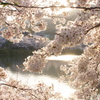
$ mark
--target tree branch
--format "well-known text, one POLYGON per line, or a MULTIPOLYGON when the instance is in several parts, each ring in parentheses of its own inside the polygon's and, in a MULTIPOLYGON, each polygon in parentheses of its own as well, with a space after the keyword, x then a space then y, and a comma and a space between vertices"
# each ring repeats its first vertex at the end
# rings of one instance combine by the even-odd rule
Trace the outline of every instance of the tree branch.
POLYGON ((0 0, 0 5, 6 6, 9 5, 17 7, 28 8, 38 8, 42 9, 51 8, 69 8, 80 9, 87 10, 100 9, 100 7, 77 7, 79 6, 75 7, 71 6, 72 7, 64 6, 28 6, 20 5, 16 3, 2 2, 0 0))
MULTIPOLYGON (((0 85, 4 85, 10 87, 20 90, 24 91, 27 90, 33 90, 31 89, 19 88, 17 86, 13 86, 8 84, 2 83, 0 83, 0 85)), ((29 91, 25 91, 31 94, 33 96, 38 99, 39 98, 35 95, 34 95, 29 91)))
POLYGON ((100 23, 91 28, 86 31, 87 33, 86 34, 91 30, 95 28, 100 27, 100 23))
POLYGON ((69 7, 72 8, 79 9, 88 10, 99 9, 100 9, 100 7, 80 7, 76 6, 78 7, 69 7))
POLYGON ((31 89, 19 88, 16 86, 15 86, 3 83, 0 83, 0 85, 3 85, 14 88, 21 90, 33 90, 31 89))

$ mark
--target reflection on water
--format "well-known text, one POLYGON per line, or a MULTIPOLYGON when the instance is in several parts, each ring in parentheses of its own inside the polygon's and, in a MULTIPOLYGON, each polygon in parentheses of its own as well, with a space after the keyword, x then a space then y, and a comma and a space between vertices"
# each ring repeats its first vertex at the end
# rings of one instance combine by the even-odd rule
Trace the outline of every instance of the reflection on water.
POLYGON ((59 56, 52 56, 47 58, 47 60, 51 60, 62 61, 69 61, 74 59, 78 57, 77 55, 63 55, 59 56))
POLYGON ((54 85, 54 89, 56 92, 60 92, 63 97, 66 98, 73 94, 75 91, 75 90, 71 88, 67 85, 67 83, 62 82, 57 79, 57 77, 58 77, 63 74, 61 73, 60 69, 60 66, 63 65, 68 65, 68 61, 71 60, 72 60, 77 57, 79 56, 71 55, 62 55, 60 56, 52 56, 48 58, 46 59, 48 59, 48 63, 46 65, 45 69, 44 69, 42 74, 26 73, 22 73, 20 70, 19 72, 16 66, 18 63, 18 65, 22 65, 22 61, 23 62, 25 58, 23 56, 19 57, 21 56, 17 57, 13 56, 14 57, 9 56, 5 57, 6 56, 0 57, 0 66, 1 66, 5 67, 10 76, 17 80, 23 80, 23 83, 25 83, 29 85, 34 85, 38 83, 40 81, 41 81, 47 84, 48 85, 52 85, 52 84, 54 85))
POLYGON ((25 85, 25 83, 30 86, 36 86, 34 85, 40 82, 44 82, 46 85, 51 86, 53 85, 54 87, 54 91, 57 92, 61 93, 61 95, 65 98, 67 98, 72 95, 75 91, 75 89, 73 89, 67 85, 67 83, 62 82, 57 79, 58 78, 54 78, 44 75, 42 75, 38 76, 31 73, 32 74, 24 74, 24 75, 20 73, 14 73, 8 70, 6 71, 9 73, 9 77, 10 76, 17 80, 22 81, 25 85))
POLYGON ((44 70, 44 74, 47 74, 51 76, 55 76, 58 77, 62 75, 63 74, 60 70, 60 66, 63 65, 67 65, 68 66, 69 59, 70 60, 72 60, 78 57, 77 55, 62 55, 60 56, 53 56, 46 58, 48 61, 47 65, 46 63, 46 68, 44 70))
MULTIPOLYGON (((79 56, 73 55, 62 55, 60 56, 52 56, 46 59, 48 59, 48 64, 47 62, 46 66, 43 71, 42 75, 48 75, 54 77, 58 77, 63 74, 62 73, 60 70, 60 66, 63 65, 68 65, 68 61, 73 59, 79 56)), ((21 56, 3 56, 1 57, 0 55, 0 66, 4 67, 5 68, 9 69, 15 72, 18 71, 22 72, 20 73, 25 73, 27 72, 23 72, 16 67, 16 65, 22 65, 22 64, 24 61, 25 57, 20 55, 21 56)), ((39 74, 35 73, 33 73, 37 75, 39 74)))
POLYGON ((0 66, 5 67, 3 68, 8 68, 14 71, 18 70, 17 69, 16 65, 21 65, 24 60, 24 56, 0 56, 0 66))

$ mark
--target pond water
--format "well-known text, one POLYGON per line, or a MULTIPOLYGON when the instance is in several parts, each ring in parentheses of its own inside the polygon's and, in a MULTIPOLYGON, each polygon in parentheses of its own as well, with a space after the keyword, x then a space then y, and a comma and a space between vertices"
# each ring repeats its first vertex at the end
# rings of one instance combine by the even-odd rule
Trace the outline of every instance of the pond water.
MULTIPOLYGON (((52 56, 48 58, 47 57, 48 63, 47 62, 46 66, 43 71, 42 75, 45 75, 55 77, 59 77, 61 75, 60 66, 63 65, 68 65, 68 61, 74 59, 74 58, 79 56, 75 55, 62 55, 60 56, 52 56)), ((8 69, 12 71, 13 72, 18 72, 24 74, 28 73, 29 72, 24 72, 20 69, 17 68, 16 65, 22 66, 23 63, 26 56, 19 55, 18 57, 18 55, 14 56, 8 55, 4 55, 0 56, 0 66, 5 67, 3 68, 8 69)), ((40 75, 41 74, 36 73, 32 73, 36 75, 40 75)))
POLYGON ((21 70, 17 69, 16 65, 22 65, 23 62, 25 58, 26 57, 21 55, 17 56, 19 55, 14 56, 8 55, 10 56, 6 55, 2 55, 1 57, 0 55, 0 66, 4 67, 8 73, 9 75, 10 76, 17 80, 21 80, 22 82, 27 84, 30 85, 34 85, 38 83, 39 82, 43 82, 48 85, 52 85, 53 83, 54 89, 55 91, 60 92, 63 97, 66 98, 70 96, 75 90, 71 88, 67 85, 67 82, 63 82, 58 79, 62 74, 62 72, 60 70, 60 65, 65 65, 65 64, 67 65, 69 60, 71 60, 79 56, 75 55, 66 55, 56 56, 52 56, 48 58, 47 57, 48 63, 47 62, 46 66, 43 71, 44 72, 40 74, 36 73, 22 72, 21 70))

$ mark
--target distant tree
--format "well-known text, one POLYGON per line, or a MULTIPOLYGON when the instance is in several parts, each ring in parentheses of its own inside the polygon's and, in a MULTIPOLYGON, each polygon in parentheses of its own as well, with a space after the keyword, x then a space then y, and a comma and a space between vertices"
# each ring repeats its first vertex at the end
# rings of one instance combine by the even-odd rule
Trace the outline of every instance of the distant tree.
MULTIPOLYGON (((71 100, 99 100, 100 98, 97 97, 99 93, 100 89, 100 0, 54 0, 56 1, 50 0, 0 0, 0 24, 1 32, 0 32, 3 37, 12 42, 17 43, 23 40, 24 34, 23 36, 22 32, 28 32, 30 27, 33 31, 38 32, 42 31, 46 29, 47 23, 45 22, 45 18, 53 18, 53 22, 57 31, 54 40, 53 40, 43 48, 33 52, 33 55, 28 57, 27 58, 23 64, 25 66, 25 70, 32 72, 41 72, 43 68, 44 68, 47 61, 46 58, 52 55, 59 55, 65 46, 66 47, 72 47, 82 43, 88 46, 84 49, 84 50, 83 54, 79 57, 71 62, 70 61, 71 67, 69 67, 61 66, 61 70, 65 72, 65 78, 67 78, 69 85, 76 89, 76 91, 73 96, 68 99, 71 100), (71 9, 76 9, 79 11, 75 20, 66 22, 66 19, 69 13, 68 11, 69 7, 71 9)), ((5 84, 1 84, 0 87, 0 98, 3 98, 5 94, 7 98, 10 98, 8 94, 6 95, 7 90, 8 88, 11 94, 11 98, 15 100, 24 100, 24 96, 22 95, 27 95, 27 100, 48 100, 53 97, 56 100, 60 100, 56 98, 60 98, 50 90, 50 87, 47 88, 44 84, 39 84, 38 86, 39 90, 37 90, 39 94, 37 98, 36 95, 36 90, 33 90, 28 87, 29 90, 27 90, 27 86, 21 85, 21 88, 19 84, 20 83, 15 82, 15 80, 11 80, 5 84), (12 88, 16 90, 12 92, 11 93, 12 88), (1 87, 4 86, 6 87, 1 87)), ((1 67, 0 72, 0 79, 6 78, 5 77, 5 73, 3 69, 1 67)))

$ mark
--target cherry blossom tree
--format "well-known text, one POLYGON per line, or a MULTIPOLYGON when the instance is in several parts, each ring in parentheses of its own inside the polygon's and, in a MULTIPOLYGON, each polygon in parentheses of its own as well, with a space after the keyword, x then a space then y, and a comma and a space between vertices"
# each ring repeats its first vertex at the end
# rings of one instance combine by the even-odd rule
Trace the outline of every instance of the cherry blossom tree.
MULTIPOLYGON (((70 62, 70 67, 68 67, 64 65, 61 66, 61 70, 65 73, 65 79, 67 79, 70 86, 76 89, 76 92, 67 100, 99 100, 100 98, 98 98, 99 93, 100 89, 100 0, 53 0, 15 0, 0 0, 0 26, 1 30, 0 32, 3 37, 10 41, 14 43, 17 43, 23 40, 24 35, 23 32, 28 32, 30 27, 34 32, 39 32, 45 30, 46 30, 47 24, 48 23, 44 20, 47 18, 52 18, 55 25, 56 30, 56 34, 53 40, 44 47, 38 50, 39 51, 34 51, 32 56, 27 57, 23 63, 25 67, 25 69, 24 70, 32 72, 42 72, 42 71, 45 66, 47 62, 46 58, 52 55, 57 55, 61 54, 61 51, 66 47, 73 47, 77 45, 82 43, 86 45, 86 47, 84 50, 83 54, 74 60, 70 62), (69 8, 73 10, 78 10, 76 19, 75 20, 66 22, 66 18, 67 18, 69 13, 68 10, 69 8)), ((52 91, 51 87, 47 87, 43 84, 39 84, 37 90, 33 89, 29 87, 22 85, 14 80, 10 79, 6 84, 1 84, 0 87, 2 88, 0 91, 0 96, 1 94, 3 99, 4 95, 4 93, 2 96, 2 91, 6 92, 6 88, 10 90, 8 92, 12 94, 12 99, 13 98, 15 99, 17 98, 23 100, 24 100, 24 95, 27 95, 28 100, 31 100, 32 98, 36 100, 48 100, 52 97, 54 98, 51 100, 58 100, 58 98, 62 99, 52 91), (40 96, 36 97, 36 93, 40 94, 38 95, 40 96), (13 94, 11 91, 12 88, 14 90, 13 94), (45 96, 46 92, 48 94, 46 98, 45 96), (19 96, 20 94, 21 98, 18 98, 19 96), (21 95, 20 91, 22 91, 21 95)), ((7 78, 6 74, 2 68, 0 68, 0 80, 7 78)), ((31 36, 33 35, 29 34, 27 35, 31 36)), ((9 98, 9 94, 7 95, 9 98)))

